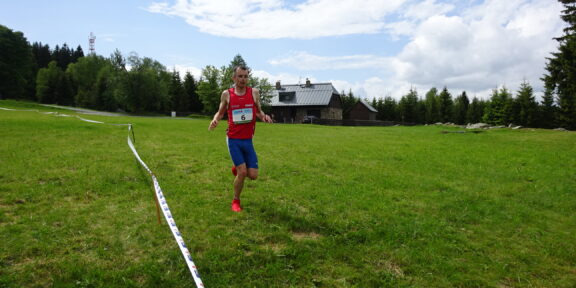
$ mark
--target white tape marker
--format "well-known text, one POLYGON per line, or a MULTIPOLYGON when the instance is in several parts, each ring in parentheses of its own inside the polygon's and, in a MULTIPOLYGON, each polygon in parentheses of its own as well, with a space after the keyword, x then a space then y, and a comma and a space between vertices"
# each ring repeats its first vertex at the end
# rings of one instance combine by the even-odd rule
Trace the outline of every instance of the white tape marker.
MULTIPOLYGON (((173 218, 160 186, 155 175, 154 174, 140 157, 133 144, 129 135, 127 139, 128 144, 134 155, 139 162, 151 176, 153 183, 156 197, 161 206, 161 209, 167 222, 178 245, 185 259, 189 269, 193 277, 197 287, 205 287, 201 279, 198 271, 194 263, 191 255, 179 231, 173 218)), ((132 125, 129 125, 127 130, 132 131, 132 125)))
MULTIPOLYGON (((155 196, 158 202, 161 206, 161 209, 168 224, 184 258, 198 288, 205 287, 201 279, 197 268, 194 263, 191 255, 179 231, 173 218, 161 188, 154 174, 140 157, 134 146, 134 145, 130 136, 130 132, 132 132, 132 124, 118 124, 108 123, 87 119, 77 116, 76 117, 80 120, 91 123, 121 126, 128 126, 129 135, 128 136, 128 145, 138 161, 145 169, 151 177, 153 182, 155 192, 155 196)), ((1 110, 16 111, 31 111, 40 112, 37 110, 19 110, 0 107, 1 110)), ((44 114, 56 114, 58 117, 58 112, 50 112, 44 114)))

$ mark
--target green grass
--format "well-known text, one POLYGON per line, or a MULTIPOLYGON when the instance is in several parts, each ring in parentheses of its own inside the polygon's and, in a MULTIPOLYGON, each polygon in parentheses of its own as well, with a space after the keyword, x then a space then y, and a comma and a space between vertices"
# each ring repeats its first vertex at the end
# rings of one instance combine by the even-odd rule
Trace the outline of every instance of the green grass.
MULTIPOLYGON (((476 134, 440 133, 461 129, 435 126, 397 127, 329 127, 310 125, 258 124, 255 143, 259 157, 260 179, 245 183, 242 214, 231 213, 232 185, 231 164, 225 143, 225 122, 213 132, 207 132, 208 119, 185 119, 89 116, 85 118, 113 123, 134 123, 137 151, 158 178, 173 215, 207 287, 575 287, 576 278, 576 133, 533 129, 514 130, 502 129, 476 134)), ((73 119, 35 112, 0 111, 0 287, 196 287, 166 223, 158 226, 150 178, 136 161, 126 143, 127 127, 92 124, 73 119)), ((21 102, 0 101, 0 107, 74 113, 21 102)))

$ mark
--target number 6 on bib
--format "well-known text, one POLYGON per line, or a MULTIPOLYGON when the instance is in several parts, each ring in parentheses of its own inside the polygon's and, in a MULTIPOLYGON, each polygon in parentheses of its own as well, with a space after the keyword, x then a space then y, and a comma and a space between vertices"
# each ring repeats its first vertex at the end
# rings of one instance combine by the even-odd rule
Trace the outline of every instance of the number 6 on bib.
POLYGON ((233 121, 235 124, 239 124, 250 123, 253 119, 253 117, 252 108, 246 108, 242 109, 236 109, 232 111, 233 121))

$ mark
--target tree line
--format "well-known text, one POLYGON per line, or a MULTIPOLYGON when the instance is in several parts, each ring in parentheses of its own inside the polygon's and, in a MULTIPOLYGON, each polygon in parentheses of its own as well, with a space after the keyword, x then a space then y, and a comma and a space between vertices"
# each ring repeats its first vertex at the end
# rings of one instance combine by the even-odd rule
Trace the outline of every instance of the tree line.
MULTIPOLYGON (((166 113, 170 111, 210 114, 215 112, 219 106, 221 92, 232 86, 232 69, 237 65, 248 65, 240 55, 236 55, 228 66, 223 66, 219 69, 211 65, 206 66, 202 71, 201 79, 196 79, 190 72, 186 72, 183 78, 175 69, 170 71, 156 60, 133 53, 125 57, 118 49, 108 57, 93 54, 85 55, 80 45, 72 50, 65 44, 52 49, 47 45, 36 42, 30 45, 22 32, 15 32, 0 24, 0 49, 2 53, 0 57, 0 98, 33 100, 42 103, 75 106, 107 111, 122 111, 138 113, 166 113)), ((263 105, 267 110, 272 94, 272 87, 266 78, 250 76, 249 84, 260 89, 263 105)))
MULTIPOLYGON (((525 80, 517 92, 513 93, 505 87, 493 90, 489 99, 485 100, 474 97, 470 99, 465 91, 454 97, 445 86, 440 92, 437 88, 432 88, 421 98, 416 90, 412 89, 398 101, 390 96, 369 101, 364 100, 373 106, 378 112, 376 116, 377 120, 416 124, 451 123, 462 125, 470 123, 485 123, 495 125, 507 125, 512 124, 527 127, 552 128, 558 127, 559 122, 554 115, 558 115, 559 111, 558 107, 554 105, 553 100, 550 96, 544 96, 541 102, 536 101, 532 86, 525 80)), ((347 93, 341 92, 345 119, 349 117, 349 111, 360 100, 350 91, 347 93)))

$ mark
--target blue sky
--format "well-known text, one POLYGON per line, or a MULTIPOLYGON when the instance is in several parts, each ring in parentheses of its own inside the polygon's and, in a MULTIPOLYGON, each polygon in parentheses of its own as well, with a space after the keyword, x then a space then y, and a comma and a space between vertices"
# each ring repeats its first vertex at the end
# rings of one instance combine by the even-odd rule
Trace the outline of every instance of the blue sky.
POLYGON ((432 87, 442 88, 446 86, 455 96, 465 90, 469 96, 487 98, 491 90, 503 85, 514 92, 525 78, 539 95, 542 89, 540 78, 544 72, 545 59, 558 45, 552 38, 561 35, 564 24, 559 16, 563 6, 553 0, 327 0, 290 1, 274 0, 151 0, 95 1, 51 0, 0 1, 0 24, 24 33, 28 41, 49 44, 51 48, 65 43, 74 48, 79 45, 88 53, 88 38, 91 32, 96 36, 96 53, 108 57, 116 48, 126 56, 131 52, 157 60, 171 70, 190 71, 198 77, 206 65, 222 66, 228 64, 236 54, 242 55, 256 76, 268 78, 271 84, 278 80, 285 84, 294 84, 309 78, 314 82, 332 82, 339 91, 351 90, 358 96, 369 99, 390 96, 398 99, 414 87, 422 97, 432 87))

